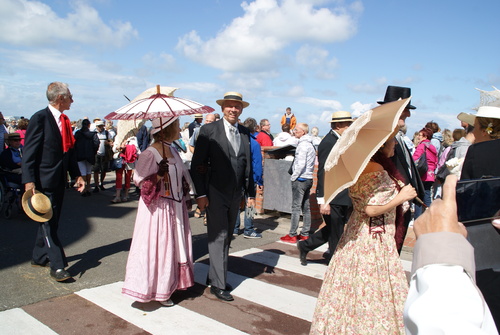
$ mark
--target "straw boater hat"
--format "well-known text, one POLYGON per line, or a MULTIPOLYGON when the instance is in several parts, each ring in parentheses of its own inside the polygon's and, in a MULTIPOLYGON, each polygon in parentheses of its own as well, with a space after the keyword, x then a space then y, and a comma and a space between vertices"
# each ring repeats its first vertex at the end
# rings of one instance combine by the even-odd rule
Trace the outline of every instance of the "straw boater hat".
POLYGON ((39 191, 35 190, 35 195, 31 190, 24 192, 22 199, 22 206, 26 214, 33 220, 39 222, 45 222, 51 219, 53 214, 51 202, 49 198, 45 195, 39 191))
POLYGON ((474 114, 464 113, 460 113, 457 117, 459 120, 467 123, 474 126, 475 118, 478 117, 491 118, 500 119, 500 107, 488 106, 482 106, 480 107, 479 107, 477 112, 474 116, 474 114))
POLYGON ((194 114, 194 116, 192 116, 196 119, 199 118, 203 118, 203 115, 198 113, 199 114, 194 114))
POLYGON ((238 101, 242 103, 242 107, 245 108, 249 106, 249 103, 245 101, 244 102, 242 96, 240 93, 236 92, 228 92, 226 93, 225 94, 223 99, 216 100, 218 101, 215 102, 221 106, 222 106, 225 100, 226 101, 227 100, 238 101))
POLYGON ((174 121, 178 119, 178 115, 173 117, 165 117, 153 119, 152 122, 151 135, 152 135, 164 129, 174 122, 174 121))
POLYGON ((351 122, 353 121, 352 117, 350 113, 346 111, 339 111, 332 113, 332 115, 330 123, 343 122, 351 122))
POLYGON ((19 133, 9 133, 7 139, 10 140, 21 140, 22 138, 19 133))
MULTIPOLYGON (((376 103, 382 104, 408 98, 411 96, 411 89, 406 87, 392 86, 388 86, 386 92, 384 99, 384 101, 379 101, 376 103)), ((406 107, 406 108, 411 109, 416 109, 416 107, 412 105, 411 104, 411 100, 410 102, 406 107)))

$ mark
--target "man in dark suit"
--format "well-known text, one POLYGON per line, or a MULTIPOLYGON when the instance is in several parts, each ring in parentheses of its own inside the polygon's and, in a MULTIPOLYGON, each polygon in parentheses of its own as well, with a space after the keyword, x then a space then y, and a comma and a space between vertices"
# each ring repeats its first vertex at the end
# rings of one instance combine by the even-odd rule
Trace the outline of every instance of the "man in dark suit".
MULTIPOLYGON (((410 184, 416 190, 418 199, 424 199, 424 187, 412 157, 411 153, 405 143, 401 131, 396 136, 397 144, 395 148, 395 154, 392 159, 403 179, 404 184, 410 184)), ((386 92, 385 96, 383 101, 378 101, 379 104, 383 104, 401 99, 407 98, 411 96, 411 89, 406 87, 392 86, 388 86, 386 92)), ((395 238, 399 254, 401 252, 409 223, 412 218, 412 212, 409 210, 404 213, 404 225, 396 227, 396 233, 395 238)), ((399 126, 404 126, 406 118, 411 117, 411 111, 417 108, 411 104, 411 100, 401 115, 399 122, 399 126)), ((413 203, 420 205, 417 199, 413 203)))
POLYGON ((317 201, 320 206, 320 212, 323 216, 325 226, 313 234, 306 240, 296 243, 300 253, 300 261, 302 265, 307 265, 306 257, 308 252, 313 250, 327 242, 329 243, 330 255, 333 255, 339 241, 344 230, 344 226, 347 222, 352 211, 352 202, 348 194, 347 189, 338 194, 329 204, 325 204, 324 197, 324 165, 331 150, 344 131, 351 125, 353 121, 350 112, 339 111, 332 114, 331 125, 331 130, 323 138, 318 147, 318 169, 317 176, 318 180, 316 189, 317 201))
POLYGON ((250 134, 248 129, 238 124, 238 119, 244 108, 250 104, 242 100, 242 95, 236 92, 227 92, 223 99, 217 100, 222 109, 224 116, 221 120, 203 126, 200 130, 191 164, 191 174, 196 190, 196 199, 198 208, 202 211, 207 210, 208 249, 209 249, 210 265, 207 283, 211 285, 210 292, 220 299, 226 301, 232 301, 231 288, 227 283, 227 265, 229 248, 235 223, 244 194, 248 195, 247 207, 255 206, 255 188, 253 178, 250 142, 250 134))
POLYGON ((31 118, 27 129, 22 161, 22 178, 26 192, 35 192, 35 189, 42 192, 51 200, 53 213, 52 217, 48 222, 40 223, 37 235, 31 263, 32 265, 45 267, 50 263, 50 275, 57 281, 64 281, 72 277, 65 269, 68 265, 64 251, 57 232, 68 172, 75 178, 78 185, 78 191, 83 192, 85 187, 85 183, 78 168, 76 157, 73 153, 74 140, 68 118, 63 112, 70 109, 73 99, 67 84, 55 82, 48 85, 46 94, 49 101, 49 106, 35 113, 31 118))

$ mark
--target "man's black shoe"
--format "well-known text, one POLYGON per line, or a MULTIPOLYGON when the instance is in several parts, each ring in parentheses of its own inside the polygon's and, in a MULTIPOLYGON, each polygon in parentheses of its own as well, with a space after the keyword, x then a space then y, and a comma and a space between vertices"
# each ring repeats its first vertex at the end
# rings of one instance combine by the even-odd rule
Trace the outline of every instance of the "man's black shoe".
POLYGON ((69 279, 73 277, 64 269, 59 269, 55 270, 51 269, 50 274, 56 281, 61 282, 69 279))
POLYGON ((100 190, 104 191, 105 189, 102 183, 99 187, 100 190))
POLYGON ((218 287, 211 286, 210 288, 210 292, 215 295, 218 299, 225 301, 233 301, 234 299, 233 297, 228 291, 217 288, 218 287))
POLYGON ((49 261, 47 261, 43 263, 38 263, 33 260, 31 260, 31 266, 34 267, 47 267, 49 265, 49 261))
POLYGON ((297 242, 297 247, 299 251, 300 257, 300 261, 301 265, 305 266, 307 265, 307 261, 306 257, 308 252, 305 250, 304 249, 301 243, 301 241, 297 242))
MULTIPOLYGON (((229 292, 233 290, 232 284, 231 286, 228 282, 227 284, 226 282, 225 291, 229 291, 229 292)), ((208 277, 208 275, 206 281, 206 286, 211 287, 211 282, 208 277)))
POLYGON ((93 193, 98 193, 100 191, 98 186, 96 186, 93 191, 93 193))

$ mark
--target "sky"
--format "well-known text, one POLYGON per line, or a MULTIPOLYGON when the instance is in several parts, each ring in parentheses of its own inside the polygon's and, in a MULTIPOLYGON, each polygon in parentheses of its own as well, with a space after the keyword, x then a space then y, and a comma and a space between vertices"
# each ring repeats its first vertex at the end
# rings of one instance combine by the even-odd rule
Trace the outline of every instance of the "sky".
MULTIPOLYGON (((412 105, 417 107, 407 121, 409 137, 431 120, 451 130, 461 126, 456 117, 460 112, 472 112, 479 104, 479 93, 476 89, 493 90, 492 86, 500 87, 500 48, 495 39, 500 9, 500 0, 471 1, 439 0, 402 1, 398 0, 360 1, 326 0, 218 0, 150 1, 88 0, 62 1, 0 0, 0 110, 6 116, 30 116, 47 105, 45 93, 48 82, 57 81, 68 83, 75 101, 67 113, 71 119, 103 117, 127 103, 126 96, 131 99, 143 91, 156 85, 176 87, 175 96, 193 100, 220 110, 215 101, 229 91, 239 91, 250 104, 240 118, 270 119, 272 133, 280 132, 280 118, 289 106, 299 122, 319 127, 321 136, 328 132, 331 113, 340 110, 348 111, 357 116, 374 107, 382 100, 388 85, 404 86, 412 88, 412 105)), ((181 122, 193 121, 191 117, 183 116, 181 122)))

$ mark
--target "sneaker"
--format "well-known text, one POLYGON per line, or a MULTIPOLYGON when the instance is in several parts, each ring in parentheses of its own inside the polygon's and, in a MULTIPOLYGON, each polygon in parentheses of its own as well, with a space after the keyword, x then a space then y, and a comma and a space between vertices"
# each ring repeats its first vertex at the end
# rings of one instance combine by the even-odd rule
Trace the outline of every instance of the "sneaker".
POLYGON ((308 239, 310 237, 308 236, 299 235, 297 236, 299 241, 304 241, 308 239))
POLYGON ((234 230, 233 232, 233 236, 236 237, 239 235, 239 228, 238 230, 234 230))
POLYGON ((296 244, 298 240, 298 236, 291 236, 288 234, 284 236, 279 239, 283 242, 296 244))
POLYGON ((255 230, 248 234, 246 233, 244 233, 244 238, 252 239, 261 238, 262 238, 262 234, 257 232, 255 230))

